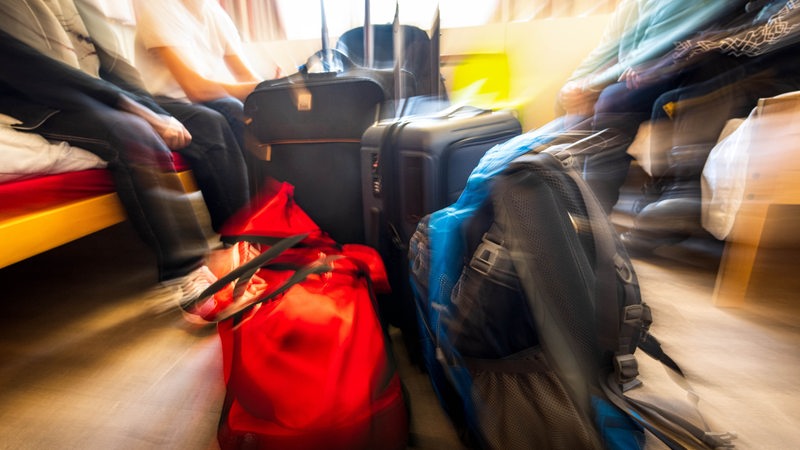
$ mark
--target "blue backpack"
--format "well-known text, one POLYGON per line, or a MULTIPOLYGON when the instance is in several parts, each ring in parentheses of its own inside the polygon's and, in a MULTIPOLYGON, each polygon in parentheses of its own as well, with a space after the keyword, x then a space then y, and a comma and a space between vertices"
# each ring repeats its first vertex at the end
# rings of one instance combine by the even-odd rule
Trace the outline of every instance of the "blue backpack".
POLYGON ((646 430, 673 449, 730 447, 729 436, 711 433, 659 407, 633 399, 625 393, 640 384, 634 351, 640 348, 682 378, 681 368, 664 353, 658 341, 648 332, 653 316, 642 300, 631 261, 608 218, 576 169, 585 156, 611 145, 605 133, 566 132, 559 120, 513 139, 490 150, 475 169, 457 203, 423 218, 410 242, 409 259, 425 364, 439 399, 467 445, 480 448, 513 449, 547 448, 552 449, 644 449, 646 430))

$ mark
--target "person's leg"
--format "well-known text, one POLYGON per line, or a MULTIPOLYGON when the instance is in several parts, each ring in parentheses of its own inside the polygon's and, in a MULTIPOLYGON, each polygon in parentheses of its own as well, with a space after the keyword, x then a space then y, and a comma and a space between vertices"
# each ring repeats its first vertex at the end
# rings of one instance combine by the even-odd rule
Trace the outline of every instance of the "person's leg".
POLYGON ((175 173, 170 151, 147 123, 137 117, 98 104, 96 109, 74 112, 63 111, 53 116, 34 131, 50 139, 63 140, 92 152, 108 162, 108 169, 112 174, 118 194, 129 218, 144 241, 152 247, 157 257, 160 281, 164 281, 184 276, 201 266, 208 247, 191 205, 181 188, 180 182, 175 173))
POLYGON ((258 168, 261 162, 246 146, 245 138, 246 128, 246 119, 244 115, 244 104, 239 100, 232 97, 224 97, 222 98, 206 102, 202 104, 218 112, 226 119, 241 150, 248 170, 250 186, 250 192, 254 195, 258 193, 262 181, 258 168))
POLYGON ((248 174, 244 158, 238 143, 225 118, 218 112, 211 109, 206 106, 159 98, 159 104, 166 110, 184 124, 192 136, 192 143, 185 148, 176 151, 188 160, 194 176, 202 193, 210 214, 213 229, 218 232, 225 221, 248 204, 250 197, 248 174))
POLYGON ((220 113, 228 123, 241 149, 244 151, 245 149, 244 135, 246 126, 244 114, 244 104, 239 100, 232 97, 225 97, 215 100, 204 102, 203 105, 220 113))
POLYGON ((663 178, 663 191, 659 199, 643 208, 635 220, 635 229, 624 238, 631 247, 649 249, 662 244, 680 241, 701 230, 701 178, 704 165, 709 153, 714 146, 726 122, 733 117, 745 117, 756 104, 759 98, 772 96, 797 88, 796 76, 777 80, 774 71, 769 68, 749 75, 742 66, 725 72, 714 78, 667 93, 654 103, 654 113, 666 112, 672 126, 670 143, 665 155, 666 167, 663 178))
POLYGON ((621 82, 609 86, 602 91, 596 103, 592 126, 595 131, 605 130, 606 134, 615 136, 614 140, 615 144, 604 148, 585 158, 583 176, 592 189, 606 212, 610 213, 619 198, 619 189, 625 183, 632 158, 626 151, 636 134, 641 123, 646 120, 655 94, 663 89, 660 84, 647 86, 637 89, 629 89, 621 82))

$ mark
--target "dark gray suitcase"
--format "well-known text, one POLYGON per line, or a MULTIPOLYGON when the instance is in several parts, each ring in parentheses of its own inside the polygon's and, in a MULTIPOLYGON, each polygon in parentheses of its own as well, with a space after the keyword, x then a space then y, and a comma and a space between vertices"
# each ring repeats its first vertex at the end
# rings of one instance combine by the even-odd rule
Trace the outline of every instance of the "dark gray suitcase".
POLYGON ((367 129, 361 139, 361 171, 366 243, 377 246, 383 229, 397 235, 390 238, 406 245, 421 217, 455 202, 463 189, 469 175, 483 155, 493 146, 521 133, 521 125, 514 115, 507 111, 491 111, 470 107, 461 107, 432 114, 409 116, 381 121, 367 129))
POLYGON ((379 122, 367 129, 361 139, 361 166, 363 217, 366 243, 376 248, 384 259, 393 294, 379 297, 382 320, 402 329, 405 345, 413 362, 421 364, 415 313, 407 263, 408 242, 421 218, 454 202, 463 190, 470 174, 484 154, 492 147, 522 133, 521 125, 512 113, 505 111, 495 112, 469 107, 461 107, 432 114, 403 117, 379 122))

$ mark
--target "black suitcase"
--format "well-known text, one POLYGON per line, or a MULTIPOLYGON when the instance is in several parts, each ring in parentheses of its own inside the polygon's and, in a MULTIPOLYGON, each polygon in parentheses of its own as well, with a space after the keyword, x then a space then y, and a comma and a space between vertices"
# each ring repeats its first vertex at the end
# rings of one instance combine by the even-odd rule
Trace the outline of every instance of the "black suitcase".
POLYGON ((262 82, 246 99, 244 109, 247 122, 245 146, 261 160, 255 170, 259 182, 268 177, 288 182, 295 186, 295 199, 316 223, 340 243, 353 243, 363 241, 364 232, 361 217, 360 139, 365 130, 379 119, 384 109, 393 107, 390 101, 393 83, 386 75, 392 73, 350 66, 340 72, 311 73, 302 71, 282 79, 262 82))
POLYGON ((494 112, 471 107, 461 107, 426 115, 410 116, 380 122, 368 128, 362 137, 361 158, 361 169, 365 242, 378 249, 384 260, 392 289, 392 295, 380 297, 381 316, 385 321, 401 329, 411 358, 419 363, 419 353, 416 322, 407 264, 408 243, 420 219, 425 215, 453 203, 464 188, 470 174, 481 158, 490 148, 522 133, 520 122, 510 111, 494 112))
POLYGON ((362 189, 367 243, 377 246, 382 229, 397 234, 391 238, 406 244, 421 217, 455 202, 463 189, 469 175, 488 149, 521 133, 521 126, 517 118, 508 111, 492 111, 469 107, 461 107, 432 114, 380 121, 366 130, 361 139, 361 177, 364 182, 362 189))
MULTIPOLYGON (((366 67, 356 64, 341 51, 329 48, 324 9, 321 5, 323 23, 322 48, 296 73, 277 80, 265 80, 247 97, 244 106, 247 125, 245 136, 245 146, 261 160, 253 171, 259 185, 268 177, 294 184, 296 201, 318 225, 340 243, 363 243, 365 234, 362 218, 362 182, 360 170, 360 140, 366 129, 383 118, 396 117, 398 106, 406 104, 397 100, 415 97, 418 89, 415 74, 400 67, 366 67)), ((396 49, 398 58, 402 56, 400 49, 396 49)), ((396 15, 394 27, 399 28, 396 15)))

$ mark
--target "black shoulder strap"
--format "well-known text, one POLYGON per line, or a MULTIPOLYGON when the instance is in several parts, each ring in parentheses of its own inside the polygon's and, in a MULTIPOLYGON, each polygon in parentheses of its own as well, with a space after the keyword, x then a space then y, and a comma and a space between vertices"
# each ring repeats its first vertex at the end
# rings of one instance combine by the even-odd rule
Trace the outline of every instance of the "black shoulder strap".
POLYGON ((241 315, 257 304, 267 301, 281 294, 297 283, 301 282, 311 274, 328 272, 332 270, 330 263, 340 256, 332 256, 302 267, 298 267, 294 274, 286 281, 275 289, 260 297, 255 297, 246 301, 240 301, 250 279, 260 268, 289 248, 295 246, 308 235, 302 234, 283 239, 279 241, 262 253, 246 263, 236 268, 210 285, 195 299, 181 307, 187 311, 191 311, 192 307, 215 294, 221 290, 230 283, 236 281, 234 288, 233 303, 208 321, 218 322, 237 317, 241 315))
MULTIPOLYGON (((603 350, 614 355, 614 368, 618 384, 629 387, 637 385, 638 367, 633 353, 637 347, 682 376, 683 373, 677 363, 664 352, 659 342, 649 334, 649 327, 652 322, 652 315, 648 306, 642 303, 637 281, 630 260, 621 244, 614 239, 615 230, 587 185, 577 171, 568 168, 564 170, 580 190, 588 213, 588 219, 595 245, 598 286, 597 297, 597 320, 600 345, 603 350), (620 306, 617 290, 618 285, 622 285, 625 304, 620 306)), ((582 149, 582 146, 569 146, 554 156, 567 166, 574 155, 573 148, 582 149)), ((603 133, 601 132, 582 140, 601 139, 603 133)))
POLYGON ((638 347, 639 348, 652 358, 660 362, 678 375, 683 378, 685 376, 682 370, 679 366, 663 349, 660 342, 652 334, 649 333, 639 342, 638 347))
MULTIPOLYGON (((587 212, 588 223, 595 246, 595 268, 597 276, 597 285, 595 295, 596 322, 599 329, 598 340, 602 350, 606 352, 618 353, 620 345, 619 339, 620 321, 617 287, 617 278, 619 271, 620 259, 612 237, 614 233, 606 216, 595 197, 586 183, 575 170, 565 167, 563 172, 567 175, 579 190, 587 212)), ((625 294, 629 298, 638 297, 633 284, 634 279, 629 276, 624 280, 625 294)), ((561 162, 567 164, 566 159, 561 162)), ((628 274, 632 272, 628 267, 628 274)))

